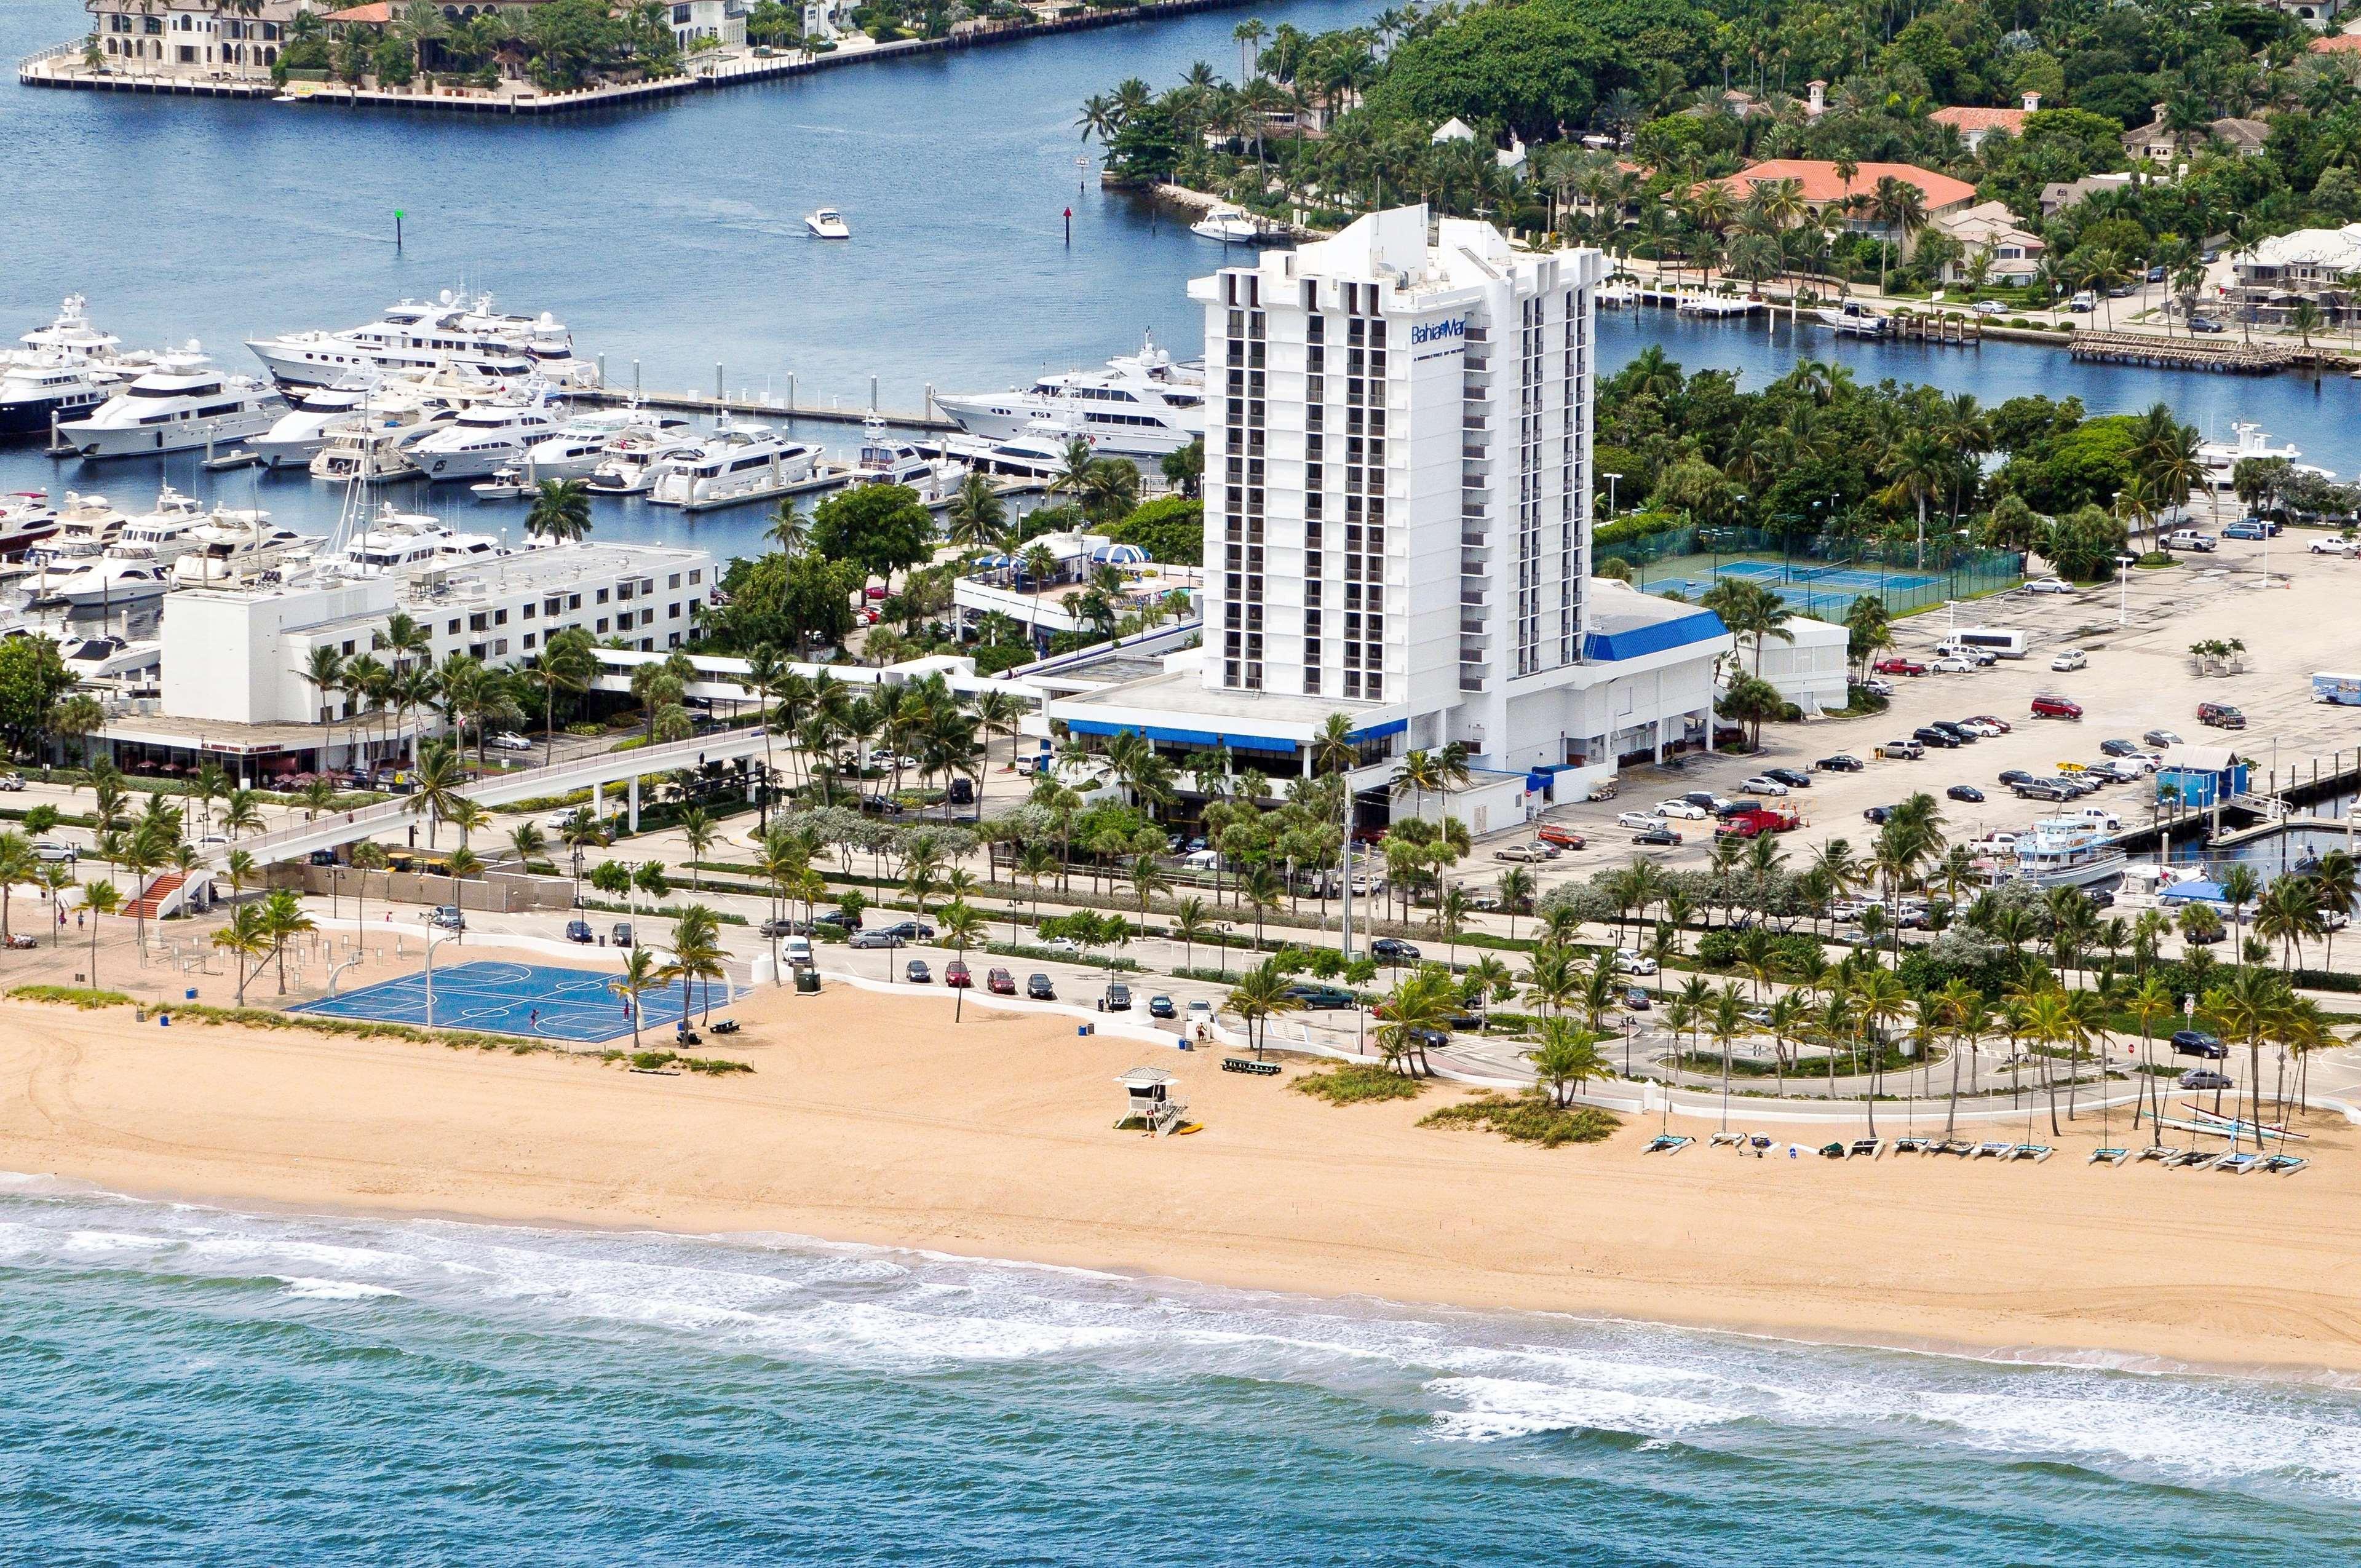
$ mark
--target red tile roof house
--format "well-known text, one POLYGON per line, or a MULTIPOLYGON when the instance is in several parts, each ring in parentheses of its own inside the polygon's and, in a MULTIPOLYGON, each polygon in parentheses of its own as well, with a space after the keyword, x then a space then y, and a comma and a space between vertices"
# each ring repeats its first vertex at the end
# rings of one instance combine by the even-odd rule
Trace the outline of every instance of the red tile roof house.
POLYGON ((2023 95, 2022 106, 2015 109, 1975 106, 1956 106, 1938 109, 1928 116, 1931 124, 1949 126, 1958 131, 1968 152, 1976 153, 1988 137, 1996 134, 2021 136, 2026 116, 2039 109, 2039 93, 2029 91, 2023 95))
POLYGON ((1833 209, 1847 230, 1887 237, 1886 226, 1869 215, 1866 205, 1882 179, 1891 177, 1919 189, 1927 221, 1968 208, 1977 198, 1974 185, 1905 163, 1861 163, 1855 169, 1850 185, 1841 179, 1833 161, 1807 159, 1769 159, 1716 181, 1742 201, 1756 184, 1789 180, 1797 181, 1802 198, 1816 214, 1826 218, 1833 209))

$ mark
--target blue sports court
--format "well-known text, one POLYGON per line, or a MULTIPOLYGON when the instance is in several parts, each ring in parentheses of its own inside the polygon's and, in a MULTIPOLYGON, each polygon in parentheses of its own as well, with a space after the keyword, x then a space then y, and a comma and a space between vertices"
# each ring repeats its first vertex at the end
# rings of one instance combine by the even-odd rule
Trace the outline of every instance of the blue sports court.
POLYGON ((1648 593, 1678 591, 1694 603, 1713 587, 1715 569, 1720 576, 1737 576, 1771 588, 1791 602, 1802 603, 1830 596, 1850 597, 1864 593, 1908 594, 1943 583, 1942 576, 1903 570, 1880 570, 1748 559, 1725 560, 1702 577, 1659 577, 1651 572, 1645 585, 1648 593))
MULTIPOLYGON (((291 1011, 335 1017, 481 1031, 580 1043, 602 1043, 632 1035, 624 997, 609 988, 614 976, 607 972, 500 961, 479 961, 434 969, 432 984, 432 1016, 428 1016, 428 981, 423 971, 293 1007, 291 1011)), ((643 992, 639 1001, 642 1036, 664 1039, 682 1016, 682 989, 678 983, 643 992)), ((706 1006, 725 1007, 735 994, 726 982, 692 981, 688 984, 691 1017, 700 1016, 706 1006)))

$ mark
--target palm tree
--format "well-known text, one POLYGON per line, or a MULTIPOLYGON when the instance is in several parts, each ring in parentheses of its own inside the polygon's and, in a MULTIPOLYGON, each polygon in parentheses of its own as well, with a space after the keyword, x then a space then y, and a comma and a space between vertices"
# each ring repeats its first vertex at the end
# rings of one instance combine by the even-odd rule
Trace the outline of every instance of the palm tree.
POLYGON ((522 867, 529 870, 533 861, 544 855, 546 850, 546 838, 544 830, 538 824, 527 822, 513 828, 510 836, 511 847, 522 867))
POLYGON ((1183 970, 1191 968, 1194 942, 1204 938, 1211 931, 1213 923, 1210 913, 1202 899, 1192 895, 1180 900, 1174 907, 1174 914, 1169 935, 1183 943, 1183 970))
POLYGON ((12 935, 9 924, 10 897, 16 884, 34 881, 40 864, 32 848, 31 841, 23 832, 10 830, 0 833, 0 941, 6 941, 12 935))
POLYGON ((1562 1107, 1571 1102, 1568 1084, 1577 1094, 1591 1078, 1608 1076, 1611 1067, 1598 1048, 1599 1036, 1561 1016, 1543 1021, 1538 1032, 1539 1046, 1524 1054, 1534 1065, 1537 1076, 1549 1086, 1553 1103, 1562 1107))
POLYGON ((793 497, 782 499, 772 514, 763 536, 777 545, 782 553, 791 558, 809 543, 810 525, 793 497))
POLYGON ((339 688, 343 677, 344 656, 336 647, 324 643, 312 647, 305 664, 296 670, 297 676, 314 689, 316 720, 324 725, 330 721, 325 704, 330 693, 339 688))
POLYGON ((272 938, 262 906, 242 904, 234 908, 230 922, 212 935, 211 946, 234 954, 237 964, 236 1005, 244 1007, 249 963, 264 959, 272 950, 272 938))
POLYGON ((1268 959, 1244 973, 1229 992, 1226 1006, 1246 1025, 1250 1045, 1261 1060, 1267 1041, 1267 1024, 1269 1017, 1300 1010, 1303 1003, 1290 991, 1291 981, 1279 971, 1276 959, 1268 959))
POLYGON ((692 904, 684 907, 675 925, 673 959, 657 972, 660 982, 679 981, 682 994, 681 1029, 685 1032, 692 1005, 694 983, 704 982, 704 1014, 709 1017, 713 982, 726 978, 725 951, 719 941, 718 917, 703 905, 692 904))
POLYGON ((274 889, 259 905, 242 906, 258 911, 259 927, 278 964, 278 995, 286 994, 285 946, 291 938, 315 929, 315 925, 291 889, 274 889))
POLYGON ((945 535, 950 543, 963 551, 980 551, 993 544, 999 537, 1006 521, 1006 507, 987 475, 972 471, 961 483, 945 511, 945 535))
POLYGON ((429 848, 434 849, 440 824, 459 815, 467 798, 460 793, 464 779, 463 767, 456 751, 448 742, 439 742, 426 751, 413 777, 413 790, 405 808, 410 815, 426 817, 429 828, 429 848))
POLYGON ((718 838, 719 829, 709 814, 701 808, 692 807, 681 816, 678 826, 691 853, 692 892, 701 891, 701 874, 700 864, 718 838))
POLYGON ((82 905, 91 917, 91 957, 89 962, 89 983, 93 989, 98 989, 98 974, 96 961, 99 916, 116 914, 121 905, 121 892, 112 882, 99 882, 85 884, 82 894, 82 905))
POLYGON ((642 946, 633 948, 626 957, 621 972, 608 983, 609 992, 622 997, 631 1024, 634 1053, 641 1047, 641 998, 648 992, 659 989, 665 982, 653 949, 642 946))

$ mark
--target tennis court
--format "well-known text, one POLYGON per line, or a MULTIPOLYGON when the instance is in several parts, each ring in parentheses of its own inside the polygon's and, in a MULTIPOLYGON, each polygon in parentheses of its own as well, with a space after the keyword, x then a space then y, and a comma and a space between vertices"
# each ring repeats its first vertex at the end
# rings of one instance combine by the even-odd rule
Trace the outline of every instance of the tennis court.
POLYGON ((1694 601, 1713 587, 1717 576, 1739 577, 1773 589, 1789 601, 1798 603, 1832 595, 1853 596, 1863 594, 1911 595, 1945 582, 1944 576, 1910 571, 1752 559, 1726 559, 1714 564, 1709 557, 1691 557, 1685 561, 1666 563, 1647 574, 1646 590, 1657 594, 1676 590, 1694 601), (1704 576, 1674 575, 1698 571, 1702 567, 1704 576))
MULTIPOLYGON (((291 1011, 336 1017, 483 1031, 583 1043, 599 1043, 631 1035, 632 1025, 622 997, 610 989, 611 973, 557 967, 486 960, 434 969, 432 979, 432 1016, 428 1005, 428 977, 424 970, 293 1007, 291 1011)), ((682 989, 676 983, 640 996, 642 1032, 668 1032, 682 1017, 682 989)), ((735 993, 726 982, 690 981, 689 997, 694 1013, 728 1004, 735 993)))

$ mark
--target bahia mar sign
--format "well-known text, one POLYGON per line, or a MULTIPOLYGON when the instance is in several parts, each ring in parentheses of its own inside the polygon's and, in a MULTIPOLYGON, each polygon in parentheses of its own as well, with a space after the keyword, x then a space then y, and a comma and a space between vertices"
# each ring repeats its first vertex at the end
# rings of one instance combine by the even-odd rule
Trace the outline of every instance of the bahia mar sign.
POLYGON ((1421 361, 1463 350, 1467 323, 1465 316, 1414 324, 1411 335, 1413 361, 1421 361))

